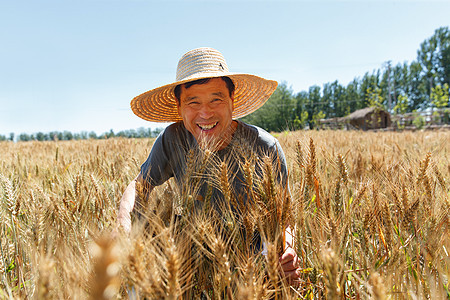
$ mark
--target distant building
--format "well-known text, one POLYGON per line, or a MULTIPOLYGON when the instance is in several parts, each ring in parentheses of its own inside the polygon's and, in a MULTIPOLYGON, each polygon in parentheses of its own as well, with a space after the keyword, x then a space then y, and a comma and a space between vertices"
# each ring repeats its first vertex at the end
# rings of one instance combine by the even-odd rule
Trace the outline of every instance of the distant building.
POLYGON ((375 129, 386 128, 391 126, 391 121, 390 114, 386 111, 380 108, 372 107, 368 107, 355 111, 347 116, 342 118, 344 122, 358 129, 367 130, 371 129, 375 129))
POLYGON ((391 119, 390 114, 386 111, 380 108, 372 107, 367 107, 362 109, 354 111, 354 112, 344 117, 339 118, 323 119, 319 121, 320 128, 339 129, 355 129, 366 130, 375 129, 386 128, 391 126, 391 119))

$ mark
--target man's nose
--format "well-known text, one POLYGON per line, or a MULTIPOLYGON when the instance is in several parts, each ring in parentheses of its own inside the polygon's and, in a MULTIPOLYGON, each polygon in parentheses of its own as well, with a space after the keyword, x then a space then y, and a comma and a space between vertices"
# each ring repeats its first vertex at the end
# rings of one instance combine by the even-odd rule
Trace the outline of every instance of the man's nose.
POLYGON ((199 116, 204 119, 207 119, 213 116, 214 115, 214 111, 213 110, 208 104, 205 104, 201 106, 199 110, 199 116))

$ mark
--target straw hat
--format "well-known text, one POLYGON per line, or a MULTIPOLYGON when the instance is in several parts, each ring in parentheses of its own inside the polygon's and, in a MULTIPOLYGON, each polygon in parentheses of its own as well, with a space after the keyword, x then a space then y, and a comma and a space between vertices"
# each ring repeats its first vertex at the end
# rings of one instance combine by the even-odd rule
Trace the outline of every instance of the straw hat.
POLYGON ((137 116, 143 119, 154 122, 174 122, 182 120, 177 111, 177 101, 174 93, 174 89, 177 85, 192 81, 199 79, 226 76, 232 80, 235 86, 233 118, 240 118, 247 115, 261 107, 275 90, 277 86, 277 82, 248 74, 239 74, 229 72, 226 62, 222 54, 217 50, 210 48, 199 48, 190 51, 183 55, 178 64, 177 69, 176 82, 156 88, 146 92, 134 98, 131 102, 131 109, 137 116))

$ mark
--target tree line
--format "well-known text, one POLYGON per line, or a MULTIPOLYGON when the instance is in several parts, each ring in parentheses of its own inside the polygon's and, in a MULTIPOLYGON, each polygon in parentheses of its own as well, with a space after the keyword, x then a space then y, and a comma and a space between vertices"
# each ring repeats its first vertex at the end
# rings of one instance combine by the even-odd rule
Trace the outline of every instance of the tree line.
POLYGON ((15 137, 15 133, 12 133, 8 136, 0 135, 0 141, 15 141, 34 141, 32 140, 40 141, 73 140, 96 139, 106 139, 115 137, 134 138, 150 138, 155 137, 164 129, 160 128, 153 129, 141 127, 136 130, 132 129, 121 131, 115 133, 112 129, 108 132, 98 135, 93 131, 89 132, 83 131, 80 133, 73 133, 69 131, 62 131, 64 132, 54 131, 46 133, 40 132, 32 134, 22 133, 15 137))
POLYGON ((308 91, 302 91, 296 94, 285 83, 281 83, 275 92, 264 106, 250 115, 242 119, 247 122, 262 127, 270 131, 279 131, 291 129, 301 129, 308 126, 312 128, 316 125, 319 119, 341 117, 347 115, 356 110, 371 106, 377 106, 395 114, 402 114, 449 106, 450 64, 450 32, 449 27, 442 27, 437 29, 431 37, 422 42, 417 53, 417 59, 410 63, 400 63, 394 66, 389 62, 371 73, 367 72, 361 78, 357 77, 345 86, 336 81, 324 84, 322 88, 316 85, 310 87, 308 91))

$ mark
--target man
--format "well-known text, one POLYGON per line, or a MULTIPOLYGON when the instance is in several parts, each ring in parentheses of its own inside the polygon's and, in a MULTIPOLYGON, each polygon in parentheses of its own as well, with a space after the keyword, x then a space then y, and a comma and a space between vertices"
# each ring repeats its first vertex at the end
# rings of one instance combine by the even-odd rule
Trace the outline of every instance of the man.
MULTIPOLYGON (((149 91, 134 98, 131 103, 132 110, 138 116, 146 120, 156 122, 175 122, 166 128, 157 138, 147 160, 142 166, 138 177, 127 187, 121 200, 118 218, 119 223, 128 232, 131 227, 131 212, 135 209, 136 179, 145 182, 147 195, 157 186, 174 177, 177 184, 182 185, 190 169, 188 156, 192 154, 193 149, 209 149, 220 160, 236 160, 236 149, 246 143, 259 156, 270 155, 274 163, 279 165, 278 180, 287 187, 287 172, 284 154, 277 140, 260 128, 235 120, 251 113, 263 105, 278 86, 276 82, 247 74, 237 74, 229 72, 224 58, 220 52, 211 48, 199 48, 187 52, 178 62, 176 82, 149 91)), ((211 203, 217 210, 221 210, 220 195, 224 192, 207 183, 207 178, 202 178, 196 187, 198 201, 211 203)), ((279 260, 284 273, 290 279, 298 279, 298 257, 289 244, 279 260)), ((234 164, 235 179, 231 182, 240 201, 249 201, 245 196, 244 175, 242 170, 234 164)))

